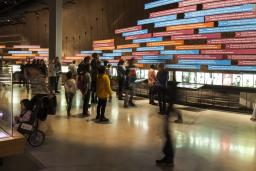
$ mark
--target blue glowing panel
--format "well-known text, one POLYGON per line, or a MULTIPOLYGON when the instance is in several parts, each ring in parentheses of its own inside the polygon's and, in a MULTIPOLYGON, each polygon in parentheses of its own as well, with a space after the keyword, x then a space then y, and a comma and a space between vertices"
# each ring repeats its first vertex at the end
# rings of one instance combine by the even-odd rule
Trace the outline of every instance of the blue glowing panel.
POLYGON ((169 60, 173 59, 173 55, 168 55, 166 56, 143 56, 142 59, 145 60, 169 60))
POLYGON ((158 37, 156 38, 151 38, 141 39, 137 39, 133 40, 133 43, 141 43, 154 42, 158 42, 163 41, 163 37, 158 37))
POLYGON ((208 28, 199 29, 199 34, 213 33, 222 32, 231 32, 246 31, 251 31, 256 30, 256 25, 245 25, 243 26, 238 26, 224 27, 208 28))
POLYGON ((200 70, 200 65, 187 65, 173 64, 169 64, 164 66, 167 68, 172 69, 189 69, 196 70, 200 70))
POLYGON ((173 20, 177 19, 177 15, 167 15, 169 16, 165 16, 153 18, 141 20, 138 21, 138 25, 143 25, 153 23, 167 21, 173 20))
POLYGON ((125 53, 128 52, 126 53, 130 52, 134 51, 130 48, 131 49, 125 49, 113 50, 113 53, 125 53))
POLYGON ((163 6, 174 3, 183 1, 181 0, 158 0, 150 3, 146 3, 144 7, 144 9, 150 9, 158 7, 163 6))
POLYGON ((221 70, 222 71, 256 71, 256 66, 222 66, 210 65, 209 67, 208 65, 208 70, 217 71, 221 70))
POLYGON ((224 27, 229 26, 245 25, 250 25, 254 24, 255 26, 256 22, 256 19, 254 18, 255 19, 250 19, 236 20, 220 21, 218 22, 218 26, 224 27))
POLYGON ((8 51, 8 54, 32 54, 32 51, 8 51))
POLYGON ((101 51, 82 51, 79 53, 84 54, 89 54, 98 53, 99 54, 103 52, 101 51))
POLYGON ((135 35, 146 34, 148 33, 148 29, 144 29, 144 30, 135 31, 131 32, 127 32, 122 34, 123 37, 131 36, 135 35))
POLYGON ((186 64, 199 65, 231 65, 231 60, 179 60, 179 64, 188 65, 186 64))
POLYGON ((203 23, 204 21, 204 17, 197 17, 195 18, 183 19, 171 21, 159 22, 155 23, 155 28, 161 27, 172 26, 179 25, 190 24, 203 23))
POLYGON ((41 54, 49 54, 49 52, 47 51, 39 51, 36 53, 41 54))
POLYGON ((154 64, 165 63, 165 60, 138 60, 138 63, 145 64, 154 64))
POLYGON ((113 57, 122 56, 122 53, 105 53, 104 52, 103 57, 113 57))
POLYGON ((114 57, 99 57, 100 60, 114 60, 114 57))
POLYGON ((238 12, 242 12, 253 11, 255 7, 255 5, 251 4, 247 4, 245 5, 230 7, 220 8, 207 10, 203 10, 194 12, 191 12, 185 13, 185 18, 189 18, 203 16, 213 15, 222 14, 233 13, 238 12))
POLYGON ((143 47, 137 48, 137 51, 161 51, 165 49, 164 46, 158 46, 156 47, 143 47))
POLYGON ((164 55, 169 55, 184 54, 191 54, 196 55, 200 53, 200 51, 198 50, 164 50, 166 51, 161 51, 161 54, 164 55))

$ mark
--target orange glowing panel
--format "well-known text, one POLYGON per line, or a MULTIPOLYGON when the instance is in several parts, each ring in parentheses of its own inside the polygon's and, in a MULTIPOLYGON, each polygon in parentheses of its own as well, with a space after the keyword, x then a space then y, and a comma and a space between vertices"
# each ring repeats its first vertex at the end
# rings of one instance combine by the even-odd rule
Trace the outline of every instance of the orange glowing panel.
POLYGON ((214 27, 214 22, 208 22, 206 23, 191 24, 185 25, 171 26, 166 28, 167 31, 180 30, 189 29, 204 28, 214 27))
POLYGON ((35 57, 37 55, 35 54, 12 54, 12 56, 19 57, 35 57))
POLYGON ((194 50, 209 49, 221 49, 221 45, 213 45, 215 46, 209 45, 186 45, 182 46, 176 46, 176 50, 194 50))
POLYGON ((30 48, 34 49, 35 48, 40 48, 40 45, 14 45, 13 48, 23 48, 21 49, 25 48, 23 49, 27 48, 30 49, 30 48))
POLYGON ((3 59, 26 59, 26 57, 24 56, 3 56, 3 59))
POLYGON ((179 45, 183 45, 184 43, 184 41, 182 40, 178 40, 176 41, 169 41, 155 42, 147 43, 147 46, 151 47, 158 46, 164 46, 179 45))
POLYGON ((108 39, 104 40, 99 40, 93 41, 93 44, 103 44, 110 43, 114 43, 114 39, 108 39))
POLYGON ((112 47, 101 47, 95 48, 92 50, 114 50, 115 48, 115 46, 110 46, 112 47))
POLYGON ((77 54, 74 56, 78 57, 82 57, 91 56, 91 54, 77 54))
POLYGON ((37 51, 44 52, 48 52, 50 50, 47 48, 30 48, 29 51, 37 51))
POLYGON ((65 57, 65 60, 83 60, 85 58, 83 57, 65 57))
POLYGON ((140 44, 127 44, 125 45, 119 45, 118 44, 117 49, 121 49, 132 48, 136 48, 140 47, 140 44))
POLYGON ((4 45, 0 45, 0 49, 3 49, 7 47, 4 45))

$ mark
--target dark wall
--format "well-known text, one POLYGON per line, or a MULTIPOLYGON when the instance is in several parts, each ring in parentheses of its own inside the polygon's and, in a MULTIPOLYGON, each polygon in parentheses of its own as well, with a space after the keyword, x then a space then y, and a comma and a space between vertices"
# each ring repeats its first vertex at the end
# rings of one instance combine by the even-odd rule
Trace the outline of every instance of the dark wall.
MULTIPOLYGON (((146 17, 143 7, 145 2, 150 0, 76 0, 76 4, 68 4, 63 7, 63 51, 66 56, 74 55, 77 51, 81 50, 90 49, 92 40, 114 38, 114 29, 136 25, 136 21, 146 17)), ((48 21, 49 13, 47 9, 39 11, 39 15, 32 13, 26 14, 25 19, 26 24, 0 27, 0 35, 20 34, 22 41, 21 43, 34 44, 39 44, 43 47, 48 47, 48 21)))

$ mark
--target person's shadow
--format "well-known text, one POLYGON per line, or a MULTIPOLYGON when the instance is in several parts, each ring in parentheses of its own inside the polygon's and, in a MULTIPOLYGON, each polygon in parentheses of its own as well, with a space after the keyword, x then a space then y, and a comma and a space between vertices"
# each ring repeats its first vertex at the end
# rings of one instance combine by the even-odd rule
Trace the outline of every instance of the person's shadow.
POLYGON ((170 167, 166 166, 156 165, 157 167, 163 171, 174 171, 174 167, 170 167))

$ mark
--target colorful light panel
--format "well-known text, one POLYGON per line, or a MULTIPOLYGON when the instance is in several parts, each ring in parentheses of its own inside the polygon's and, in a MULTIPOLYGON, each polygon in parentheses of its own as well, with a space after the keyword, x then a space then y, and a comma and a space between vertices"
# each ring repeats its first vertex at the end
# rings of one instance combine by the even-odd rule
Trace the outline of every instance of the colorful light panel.
POLYGON ((182 46, 176 46, 176 50, 187 50, 200 49, 198 50, 207 49, 221 49, 221 45, 184 45, 182 46))
POLYGON ((125 33, 126 32, 130 32, 137 31, 142 29, 142 26, 136 26, 132 27, 126 28, 115 30, 115 34, 125 33))
POLYGON ((205 28, 199 29, 199 33, 202 34, 208 33, 227 32, 232 32, 247 31, 251 31, 256 30, 256 25, 245 25, 243 26, 239 26, 223 27, 209 28, 205 28))
POLYGON ((114 53, 128 53, 134 51, 130 48, 128 49, 123 49, 113 50, 114 53))
POLYGON ((173 26, 167 27, 167 29, 165 30, 170 31, 178 30, 191 29, 206 28, 210 27, 214 27, 214 22, 209 22, 207 23, 203 23, 193 24, 185 25, 173 26))
POLYGON ((142 25, 154 23, 158 22, 169 21, 177 19, 177 15, 167 15, 169 16, 164 16, 153 18, 152 18, 141 20, 138 21, 138 25, 142 25))
POLYGON ((183 0, 158 0, 150 3, 146 3, 144 7, 144 9, 150 9, 158 7, 163 6, 174 3, 182 1, 183 0))
POLYGON ((164 50, 164 46, 157 46, 155 47, 142 47, 135 49, 138 51, 159 51, 164 50))
POLYGON ((118 44, 117 49, 122 49, 131 48, 135 48, 140 47, 140 44, 127 44, 125 45, 119 45, 118 44))
POLYGON ((201 52, 198 50, 164 50, 166 51, 161 51, 161 54, 164 55, 168 55, 183 54, 198 54, 201 52))
POLYGON ((204 17, 199 17, 195 18, 183 19, 171 21, 159 22, 155 23, 154 27, 156 28, 160 27, 173 26, 185 24, 190 24, 203 23, 204 21, 204 17))
POLYGON ((122 53, 103 53, 103 57, 113 57, 122 56, 122 53))
POLYGON ((231 65, 231 60, 179 60, 179 64, 188 65, 192 65, 190 64, 195 65, 231 65))
POLYGON ((183 69, 196 70, 200 70, 201 66, 200 68, 200 65, 187 65, 173 64, 169 64, 164 66, 167 68, 172 69, 183 69))
POLYGON ((220 66, 210 65, 209 67, 208 65, 208 70, 217 71, 256 71, 256 66, 220 66))
POLYGON ((132 32, 123 33, 122 36, 125 37, 130 36, 143 34, 147 34, 148 33, 148 29, 143 29, 145 30, 141 30, 132 32))
POLYGON ((151 38, 141 39, 137 39, 133 40, 133 43, 141 43, 154 42, 158 42, 163 41, 163 37, 157 37, 155 38, 151 38))

